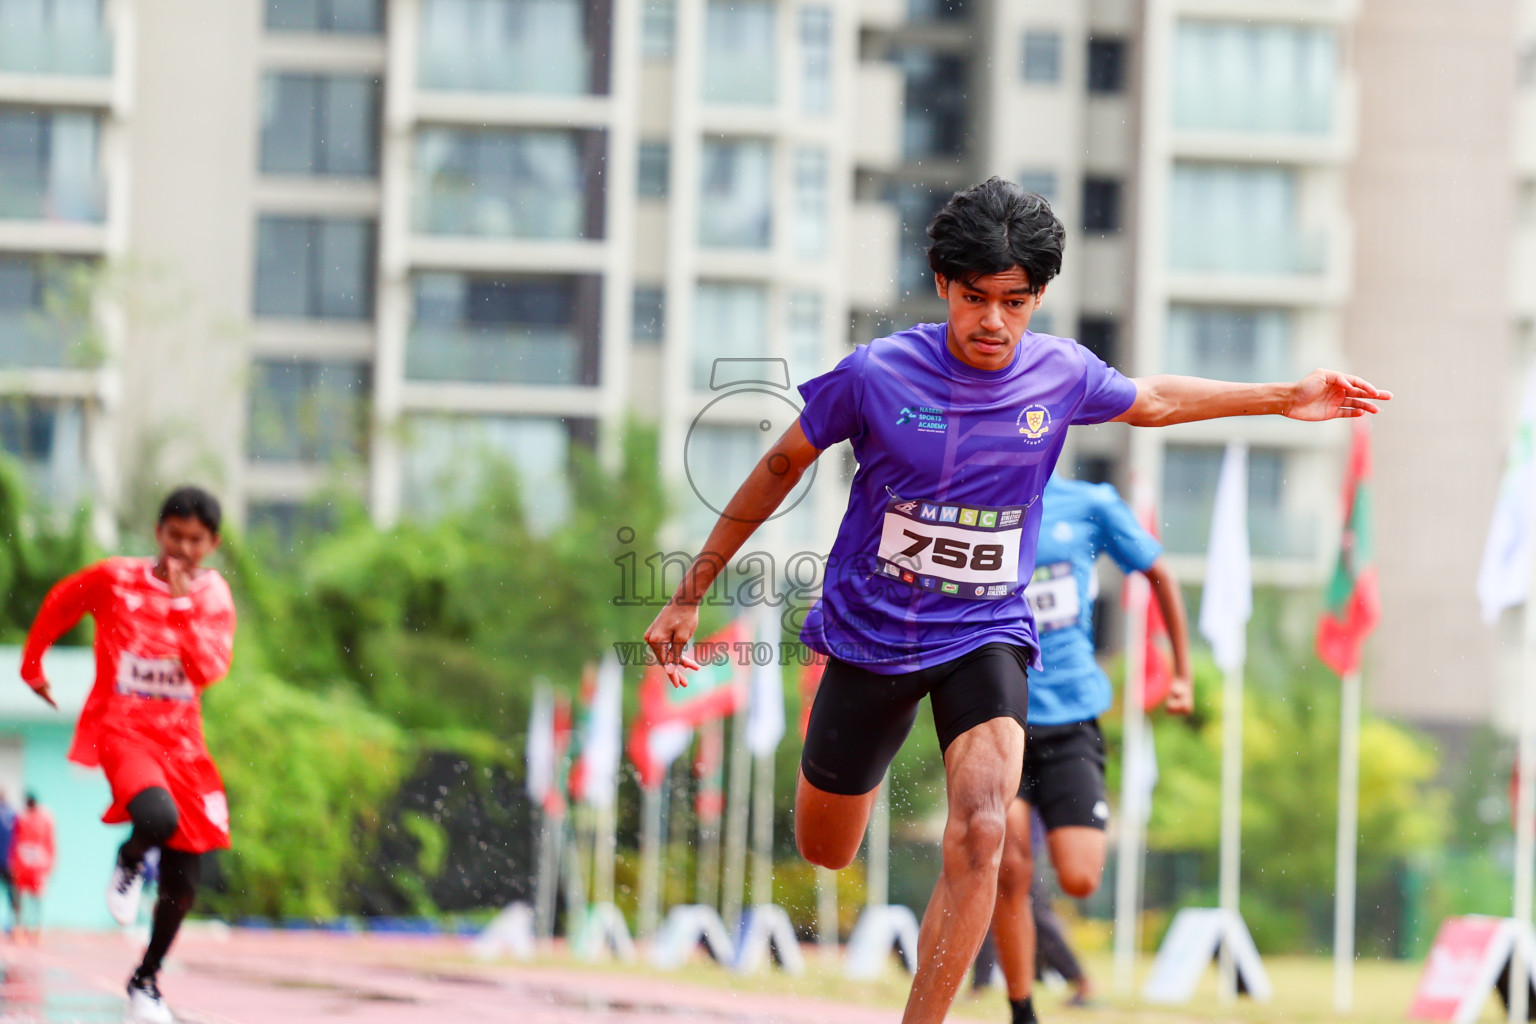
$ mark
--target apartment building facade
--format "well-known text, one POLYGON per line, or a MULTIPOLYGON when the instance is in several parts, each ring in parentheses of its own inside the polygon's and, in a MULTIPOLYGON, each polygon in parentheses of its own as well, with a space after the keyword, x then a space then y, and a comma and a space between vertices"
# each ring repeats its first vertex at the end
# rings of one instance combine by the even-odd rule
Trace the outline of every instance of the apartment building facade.
MULTIPOLYGON (((843 3, 688 0, 255 0, 184 10, 138 0, 0 0, 0 374, 2 442, 59 505, 97 497, 106 524, 139 479, 209 478, 248 522, 290 528, 316 496, 336 488, 364 499, 379 522, 435 512, 473 490, 482 454, 508 459, 520 474, 533 520, 551 524, 565 509, 565 470, 577 445, 615 455, 629 409, 660 423, 666 471, 681 484, 690 459, 711 467, 755 460, 768 430, 793 416, 791 384, 829 365, 842 348, 850 294, 882 299, 894 220, 877 205, 850 202, 854 162, 895 159, 895 76, 856 63, 859 8, 843 3), (884 118, 853 117, 860 99, 884 110, 884 118), (96 297, 67 303, 76 280, 96 297)), ((715 475, 699 474, 700 507, 716 502, 715 475)))

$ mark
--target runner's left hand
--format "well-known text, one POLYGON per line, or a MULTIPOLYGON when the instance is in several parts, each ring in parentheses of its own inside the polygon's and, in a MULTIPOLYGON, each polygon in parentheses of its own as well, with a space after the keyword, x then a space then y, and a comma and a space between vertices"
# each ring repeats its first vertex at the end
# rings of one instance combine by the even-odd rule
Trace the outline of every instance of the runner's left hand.
POLYGON ((1193 684, 1189 676, 1176 676, 1171 680, 1170 687, 1163 706, 1170 714, 1181 715, 1188 715, 1194 710, 1193 684))
POLYGON ((51 693, 51 688, 47 678, 40 678, 27 684, 37 696, 54 709, 59 711, 59 707, 51 693))
POLYGON ((1318 369, 1293 385, 1290 402, 1284 412, 1287 417, 1300 420, 1321 421, 1336 418, 1354 418, 1381 411, 1375 402, 1391 400, 1391 392, 1378 388, 1361 378, 1333 371, 1318 369))

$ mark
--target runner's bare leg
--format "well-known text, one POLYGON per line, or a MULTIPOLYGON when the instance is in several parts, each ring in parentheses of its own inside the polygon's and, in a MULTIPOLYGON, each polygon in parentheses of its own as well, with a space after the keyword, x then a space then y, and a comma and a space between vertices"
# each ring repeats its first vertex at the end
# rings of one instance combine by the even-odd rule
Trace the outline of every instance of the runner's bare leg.
POLYGON ((797 848, 805 859, 814 864, 836 870, 846 867, 857 856, 879 788, 857 795, 834 794, 820 789, 807 781, 802 772, 797 775, 795 814, 794 818, 797 848))
POLYGON ((945 756, 949 813, 943 841, 943 869, 921 924, 917 971, 903 1017, 904 1024, 938 1024, 943 1021, 987 931, 995 906, 998 870, 1005 839, 1007 809, 1019 790, 1025 739, 1023 728, 1012 718, 996 718, 971 729, 952 742, 945 756))
POLYGON ((1031 892, 1034 870, 1029 806, 1024 800, 1014 799, 1008 809, 1008 829, 1005 849, 1001 862, 993 925, 994 938, 1010 1001, 1031 997, 1034 977, 1035 951, 1035 930, 1031 892))

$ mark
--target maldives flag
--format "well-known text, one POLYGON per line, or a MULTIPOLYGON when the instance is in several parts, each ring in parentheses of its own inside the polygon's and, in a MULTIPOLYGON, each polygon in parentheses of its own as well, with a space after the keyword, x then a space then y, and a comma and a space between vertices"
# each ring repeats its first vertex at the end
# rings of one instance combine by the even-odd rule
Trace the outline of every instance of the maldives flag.
POLYGON ((1343 496, 1344 525, 1338 560, 1326 594, 1326 608, 1318 620, 1317 651, 1322 661, 1341 676, 1359 670, 1365 638, 1378 622, 1380 615, 1379 587, 1373 559, 1370 488, 1370 429, 1367 417, 1356 418, 1343 496))
MULTIPOLYGON (((1167 629, 1159 602, 1149 593, 1146 604, 1142 692, 1143 709, 1149 712, 1159 707, 1166 698, 1171 687, 1172 677, 1171 661, 1164 645, 1168 639, 1167 629)), ((1149 488, 1139 481, 1133 489, 1134 510, 1140 525, 1153 538, 1159 537, 1155 502, 1149 488)), ((1128 597, 1131 589, 1128 584, 1122 592, 1128 597)))
POLYGON ((737 620, 694 646, 693 655, 703 667, 687 674, 688 686, 674 688, 659 665, 649 666, 640 683, 638 712, 627 741, 627 753, 639 772, 641 787, 653 790, 661 785, 668 767, 689 746, 695 727, 733 715, 745 700, 752 658, 736 645, 753 640, 746 623, 737 620))

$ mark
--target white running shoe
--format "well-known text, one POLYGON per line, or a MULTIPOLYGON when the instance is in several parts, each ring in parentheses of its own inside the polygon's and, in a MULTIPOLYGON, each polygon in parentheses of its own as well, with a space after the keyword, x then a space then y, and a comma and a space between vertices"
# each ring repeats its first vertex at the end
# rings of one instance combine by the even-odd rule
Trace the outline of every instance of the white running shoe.
POLYGON ((153 977, 140 977, 136 975, 128 982, 127 991, 130 1004, 130 1020, 139 1024, 175 1024, 175 1018, 169 1010, 158 989, 156 981, 153 977))
POLYGON ((136 921, 144 882, 142 863, 130 869, 117 862, 114 866, 107 890, 106 901, 109 912, 116 922, 125 927, 131 925, 136 921))

